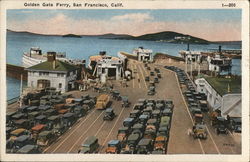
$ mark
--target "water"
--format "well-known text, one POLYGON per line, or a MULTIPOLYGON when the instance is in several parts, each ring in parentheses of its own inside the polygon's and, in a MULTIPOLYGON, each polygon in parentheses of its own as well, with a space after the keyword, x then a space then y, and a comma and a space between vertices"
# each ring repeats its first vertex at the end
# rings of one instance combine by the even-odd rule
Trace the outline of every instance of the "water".
MULTIPOLYGON (((152 49, 154 53, 159 52, 166 53, 175 56, 179 56, 178 52, 181 50, 186 50, 187 46, 186 44, 174 44, 162 42, 147 41, 135 40, 129 40, 107 39, 102 39, 95 37, 89 37, 75 38, 56 36, 44 36, 28 34, 19 33, 7 32, 7 63, 18 65, 22 65, 22 55, 24 52, 28 52, 31 47, 40 47, 43 52, 51 51, 62 52, 66 52, 68 58, 75 59, 85 59, 88 61, 89 56, 98 54, 100 50, 101 51, 106 51, 108 55, 116 56, 119 51, 123 51, 131 53, 133 49, 142 46, 149 49, 152 49)), ((7 94, 8 100, 19 95, 20 81, 11 79, 7 77, 7 94)), ((208 45, 190 45, 190 50, 197 50, 202 51, 210 49, 218 48, 218 44, 212 44, 208 45)), ((233 61, 232 73, 237 74, 241 74, 241 60, 238 59, 233 61)), ((240 49, 242 45, 223 45, 221 49, 240 49)))

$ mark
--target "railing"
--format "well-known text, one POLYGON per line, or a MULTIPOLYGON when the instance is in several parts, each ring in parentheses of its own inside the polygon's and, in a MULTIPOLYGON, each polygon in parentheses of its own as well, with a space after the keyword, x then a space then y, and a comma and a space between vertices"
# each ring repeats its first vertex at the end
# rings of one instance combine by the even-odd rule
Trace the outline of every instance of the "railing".
POLYGON ((19 100, 19 96, 14 98, 13 98, 9 100, 7 100, 7 104, 9 105, 14 103, 18 101, 19 100))

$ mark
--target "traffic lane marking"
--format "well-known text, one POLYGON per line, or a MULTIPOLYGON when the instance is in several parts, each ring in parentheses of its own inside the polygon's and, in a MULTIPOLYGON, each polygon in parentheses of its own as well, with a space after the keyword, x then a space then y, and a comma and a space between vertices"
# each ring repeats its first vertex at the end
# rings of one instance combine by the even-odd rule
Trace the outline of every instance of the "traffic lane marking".
MULTIPOLYGON (((72 132, 71 133, 67 135, 68 134, 64 134, 61 136, 59 137, 65 136, 65 139, 59 143, 59 145, 51 152, 54 153, 68 138, 76 131, 77 131, 78 128, 83 124, 84 124, 85 121, 93 114, 95 114, 93 113, 97 110, 93 110, 88 114, 86 114, 88 115, 84 117, 86 117, 83 121, 79 122, 79 125, 75 127, 74 126, 72 131, 71 129, 72 132)), ((45 152, 50 148, 51 148, 52 145, 50 145, 50 147, 45 149, 43 152, 45 152)))
POLYGON ((69 150, 69 151, 66 152, 69 153, 73 148, 77 143, 78 145, 79 140, 87 133, 90 128, 92 128, 92 127, 95 123, 100 117, 104 112, 103 110, 103 112, 99 114, 99 115, 92 123, 88 128, 86 131, 85 129, 85 131, 78 139, 72 146, 69 150))

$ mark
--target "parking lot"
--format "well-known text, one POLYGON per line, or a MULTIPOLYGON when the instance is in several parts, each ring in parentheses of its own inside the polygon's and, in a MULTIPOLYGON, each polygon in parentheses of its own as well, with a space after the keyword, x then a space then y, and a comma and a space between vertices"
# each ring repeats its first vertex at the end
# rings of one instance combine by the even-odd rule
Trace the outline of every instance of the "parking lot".
MULTIPOLYGON (((128 86, 124 88, 119 81, 111 81, 115 90, 118 90, 122 96, 128 96, 129 101, 131 102, 131 106, 123 109, 121 101, 112 100, 111 106, 114 110, 116 117, 111 121, 104 121, 103 118, 105 111, 101 110, 91 109, 85 116, 81 118, 69 129, 53 143, 51 145, 44 149, 43 153, 77 153, 79 150, 83 142, 90 136, 97 136, 100 146, 99 153, 104 153, 107 147, 107 143, 111 140, 116 139, 117 133, 119 128, 122 127, 123 120, 128 117, 133 108, 133 106, 140 98, 151 99, 169 99, 173 101, 174 106, 167 152, 167 154, 241 154, 241 138, 239 134, 217 135, 214 129, 210 124, 208 116, 204 114, 206 124, 207 122, 208 138, 205 140, 194 139, 187 134, 187 130, 193 126, 193 120, 189 112, 175 73, 164 68, 164 64, 149 64, 152 72, 155 67, 160 69, 162 77, 156 85, 156 94, 151 96, 147 95, 149 82, 145 81, 145 77, 150 75, 150 71, 145 68, 144 64, 133 60, 130 60, 128 64, 129 68, 133 71, 133 79, 127 82, 128 86)), ((68 92, 78 99, 83 95, 87 94, 97 96, 101 93, 95 92, 91 89, 83 92, 75 91, 68 92)), ((149 77, 153 79, 153 76, 149 77)))

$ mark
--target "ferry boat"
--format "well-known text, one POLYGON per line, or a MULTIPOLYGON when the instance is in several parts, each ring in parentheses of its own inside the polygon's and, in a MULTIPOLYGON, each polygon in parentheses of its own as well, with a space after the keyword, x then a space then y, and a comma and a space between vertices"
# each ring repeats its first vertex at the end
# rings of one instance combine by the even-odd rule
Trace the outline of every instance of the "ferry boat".
MULTIPOLYGON (((32 47, 29 52, 25 52, 22 57, 22 63, 25 68, 27 68, 35 65, 46 61, 47 59, 47 53, 45 53, 43 54, 41 49, 38 47, 32 47)), ((56 59, 67 62, 70 60, 66 58, 66 53, 64 53, 58 52, 60 53, 56 53, 56 59)), ((48 53, 50 53, 49 51, 48 53)))

